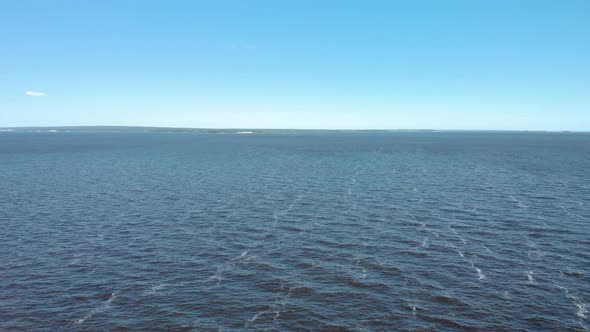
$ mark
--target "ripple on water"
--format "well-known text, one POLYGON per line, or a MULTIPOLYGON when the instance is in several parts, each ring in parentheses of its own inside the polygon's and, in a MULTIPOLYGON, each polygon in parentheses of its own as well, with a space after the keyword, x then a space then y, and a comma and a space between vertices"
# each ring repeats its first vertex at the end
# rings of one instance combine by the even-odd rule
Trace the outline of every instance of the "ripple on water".
POLYGON ((0 134, 0 171, 3 196, 0 200, 2 283, 0 330, 162 330, 375 331, 588 330, 590 218, 590 135, 537 133, 389 133, 371 134, 279 134, 245 135, 90 133, 21 134, 0 134))

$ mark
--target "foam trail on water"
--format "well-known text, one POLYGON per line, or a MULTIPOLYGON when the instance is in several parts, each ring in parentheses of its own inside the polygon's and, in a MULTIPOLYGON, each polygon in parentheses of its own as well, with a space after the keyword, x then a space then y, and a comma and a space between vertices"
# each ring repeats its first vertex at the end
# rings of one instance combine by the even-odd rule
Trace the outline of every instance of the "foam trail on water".
MULTIPOLYGON (((586 320, 588 312, 587 305, 583 300, 578 297, 571 294, 567 288, 559 285, 555 284, 556 287, 564 291, 566 298, 570 299, 573 302, 577 309, 576 314, 579 318, 586 320)), ((584 330, 588 330, 587 329, 580 321, 580 323, 584 329, 584 330)))
POLYGON ((467 240, 464 239, 452 226, 452 224, 451 224, 447 226, 459 239, 463 244, 467 244, 467 240))
POLYGON ((569 293, 569 290, 565 287, 555 284, 555 286, 564 291, 566 294, 569 293))
POLYGON ((95 308, 82 318, 75 321, 73 325, 79 325, 91 318, 96 314, 108 309, 108 308, 117 295, 116 292, 113 292, 108 300, 101 304, 99 307, 95 308))
POLYGON ((261 312, 256 314, 247 322, 251 323, 255 322, 258 318, 260 316, 269 312, 270 311, 263 311, 261 312))
POLYGON ((156 295, 158 292, 160 290, 166 286, 167 285, 163 283, 152 287, 149 291, 144 292, 144 296, 156 295))
POLYGON ((414 318, 416 318, 416 313, 417 309, 416 311, 416 306, 410 305, 410 307, 412 310, 413 319, 414 318))
POLYGON ((534 283, 533 271, 527 271, 527 276, 529 284, 530 283, 534 283))
POLYGON ((513 196, 509 196, 510 199, 517 204, 518 207, 524 208, 528 208, 530 206, 523 204, 525 203, 521 203, 523 202, 517 199, 513 196))
POLYGON ((422 241, 420 246, 424 248, 428 248, 429 246, 428 242, 428 238, 424 238, 423 241, 422 241))
POLYGON ((485 279, 486 277, 479 268, 475 267, 476 271, 477 271, 478 279, 481 280, 485 279))
POLYGON ((476 270, 477 276, 479 280, 482 280, 486 278, 485 274, 483 274, 482 270, 475 266, 473 262, 471 262, 471 266, 476 270))
POLYGON ((588 311, 586 308, 586 303, 580 301, 580 300, 576 300, 575 303, 578 309, 577 313, 577 316, 583 319, 587 319, 586 313, 587 315, 588 311))
POLYGON ((590 220, 590 218, 585 217, 581 215, 574 213, 569 210, 562 205, 560 204, 557 205, 567 214, 574 217, 582 219, 587 221, 590 220))

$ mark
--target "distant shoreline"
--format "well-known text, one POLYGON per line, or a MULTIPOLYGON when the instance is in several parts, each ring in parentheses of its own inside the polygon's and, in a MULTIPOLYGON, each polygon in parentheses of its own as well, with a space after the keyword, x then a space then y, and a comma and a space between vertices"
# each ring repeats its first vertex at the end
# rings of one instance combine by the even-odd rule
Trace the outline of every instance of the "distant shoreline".
POLYGON ((48 126, 44 127, 0 127, 0 133, 3 132, 133 132, 156 133, 219 133, 242 134, 281 133, 388 133, 411 132, 480 132, 484 133, 488 132, 523 133, 590 133, 590 131, 571 131, 567 130, 559 131, 533 130, 465 130, 441 129, 263 129, 241 128, 190 128, 168 127, 127 126, 126 126, 48 126))

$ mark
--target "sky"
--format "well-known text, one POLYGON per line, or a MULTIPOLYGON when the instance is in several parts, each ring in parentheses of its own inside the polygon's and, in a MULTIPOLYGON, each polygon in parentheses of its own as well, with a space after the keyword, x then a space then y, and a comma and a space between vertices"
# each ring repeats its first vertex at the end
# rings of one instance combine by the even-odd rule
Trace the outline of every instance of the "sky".
POLYGON ((281 1, 235 0, 132 0, 1 0, 0 5, 0 127, 87 125, 130 125, 213 128, 394 129, 590 130, 590 1, 586 0, 426 0, 388 1, 305 0, 281 1))

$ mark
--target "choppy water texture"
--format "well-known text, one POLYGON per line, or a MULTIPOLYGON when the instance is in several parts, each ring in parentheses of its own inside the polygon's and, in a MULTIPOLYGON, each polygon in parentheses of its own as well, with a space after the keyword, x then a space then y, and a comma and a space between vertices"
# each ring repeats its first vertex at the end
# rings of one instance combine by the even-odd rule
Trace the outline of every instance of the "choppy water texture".
POLYGON ((296 331, 489 330, 589 330, 590 320, 590 134, 488 133, 422 133, 378 134, 277 134, 271 135, 116 133, 0 133, 0 330, 70 331, 131 330, 260 331, 296 331))

